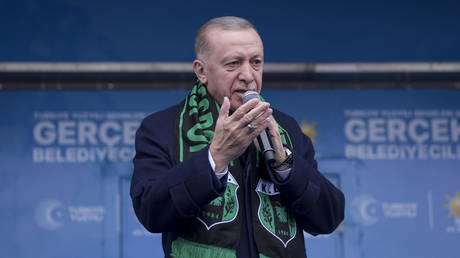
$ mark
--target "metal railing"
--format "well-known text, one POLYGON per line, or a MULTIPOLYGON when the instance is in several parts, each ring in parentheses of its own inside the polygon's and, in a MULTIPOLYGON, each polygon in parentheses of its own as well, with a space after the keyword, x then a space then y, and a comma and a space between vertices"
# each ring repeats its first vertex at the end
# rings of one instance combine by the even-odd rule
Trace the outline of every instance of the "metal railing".
MULTIPOLYGON (((194 77, 193 70, 191 62, 87 62, 83 63, 61 62, 0 62, 0 89, 10 89, 14 90, 27 89, 146 89, 169 88, 189 88, 194 77)), ((283 63, 269 62, 264 64, 264 88, 271 88, 460 88, 460 62, 398 62, 376 63, 283 63)))

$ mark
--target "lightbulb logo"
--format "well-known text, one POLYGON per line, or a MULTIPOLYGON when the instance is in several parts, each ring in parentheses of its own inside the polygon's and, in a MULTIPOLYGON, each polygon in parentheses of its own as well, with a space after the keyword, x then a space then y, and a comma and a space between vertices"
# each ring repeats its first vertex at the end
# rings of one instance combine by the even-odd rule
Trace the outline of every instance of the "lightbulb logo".
POLYGON ((446 197, 448 201, 448 203, 443 205, 443 207, 449 210, 448 217, 448 218, 455 217, 454 219, 455 223, 455 227, 448 227, 445 231, 452 232, 460 232, 460 190, 458 190, 457 192, 456 190, 456 195, 454 196, 447 195, 446 197))
POLYGON ((377 200, 373 197, 369 195, 362 195, 357 197, 352 201, 351 206, 351 213, 353 218, 359 223, 366 225, 371 225, 375 223, 379 220, 380 212, 381 214, 377 200))
POLYGON ((37 204, 35 211, 35 219, 38 226, 44 229, 51 231, 56 230, 60 228, 67 223, 102 223, 104 219, 105 210, 104 206, 99 205, 95 206, 82 206, 64 205, 59 201, 55 199, 44 199, 37 204))
POLYGON ((316 136, 319 136, 320 134, 316 129, 317 122, 314 122, 310 124, 306 122, 308 121, 305 119, 303 119, 301 124, 300 125, 301 131, 311 139, 313 143, 316 143, 316 136))
POLYGON ((54 199, 46 199, 41 201, 36 208, 35 213, 35 218, 38 226, 51 231, 60 228, 64 224, 65 218, 64 213, 65 215, 65 209, 61 202, 54 199))

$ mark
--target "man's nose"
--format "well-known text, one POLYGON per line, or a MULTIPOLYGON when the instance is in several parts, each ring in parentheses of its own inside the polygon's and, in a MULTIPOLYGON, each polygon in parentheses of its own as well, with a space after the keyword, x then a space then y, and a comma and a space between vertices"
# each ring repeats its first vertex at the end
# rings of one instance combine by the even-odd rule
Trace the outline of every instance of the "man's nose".
POLYGON ((238 78, 240 81, 244 81, 247 84, 252 83, 250 82, 254 81, 253 71, 251 65, 248 63, 244 63, 240 68, 240 72, 238 78))

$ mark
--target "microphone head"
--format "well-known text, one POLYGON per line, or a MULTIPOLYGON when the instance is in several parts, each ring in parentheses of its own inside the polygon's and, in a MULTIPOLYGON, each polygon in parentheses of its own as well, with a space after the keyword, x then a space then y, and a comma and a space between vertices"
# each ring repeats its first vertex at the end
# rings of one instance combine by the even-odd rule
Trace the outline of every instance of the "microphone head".
POLYGON ((259 94, 255 91, 246 91, 243 95, 242 99, 243 103, 243 104, 248 102, 250 100, 256 98, 258 99, 259 98, 259 94))

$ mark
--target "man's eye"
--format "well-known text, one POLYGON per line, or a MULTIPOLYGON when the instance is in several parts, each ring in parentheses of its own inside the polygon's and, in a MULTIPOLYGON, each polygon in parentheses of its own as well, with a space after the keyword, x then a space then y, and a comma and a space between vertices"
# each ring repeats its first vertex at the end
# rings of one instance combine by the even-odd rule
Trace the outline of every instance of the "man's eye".
POLYGON ((233 61, 231 62, 230 62, 226 65, 231 66, 236 66, 240 63, 237 61, 233 61))
POLYGON ((252 62, 252 65, 256 67, 258 67, 262 65, 262 60, 258 59, 254 59, 252 62))
POLYGON ((239 65, 239 61, 231 61, 233 62, 228 62, 225 66, 229 69, 236 69, 239 65))

